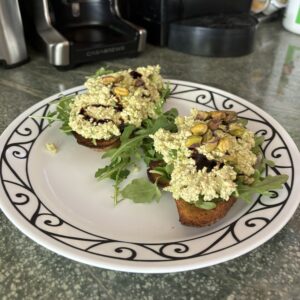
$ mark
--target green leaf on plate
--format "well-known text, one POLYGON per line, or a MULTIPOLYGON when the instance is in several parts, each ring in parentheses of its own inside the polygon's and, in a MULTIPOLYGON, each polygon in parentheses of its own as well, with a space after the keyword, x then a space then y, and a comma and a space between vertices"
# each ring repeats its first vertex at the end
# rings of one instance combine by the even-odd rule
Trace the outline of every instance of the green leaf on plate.
POLYGON ((141 178, 137 179, 135 179, 130 183, 120 192, 123 197, 131 200, 136 203, 149 203, 160 198, 161 194, 160 190, 159 189, 156 184, 154 184, 145 179, 141 178))

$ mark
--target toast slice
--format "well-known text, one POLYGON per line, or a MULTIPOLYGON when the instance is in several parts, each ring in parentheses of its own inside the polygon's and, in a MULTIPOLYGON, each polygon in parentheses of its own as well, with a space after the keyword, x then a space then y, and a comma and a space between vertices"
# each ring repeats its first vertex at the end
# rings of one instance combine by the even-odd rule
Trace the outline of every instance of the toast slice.
POLYGON ((74 137, 76 138, 78 144, 91 148, 96 150, 103 151, 118 147, 120 144, 120 138, 118 137, 114 137, 108 140, 96 140, 96 144, 93 143, 92 139, 87 139, 83 137, 79 134, 75 132, 72 132, 74 137))
POLYGON ((161 160, 157 160, 159 161, 151 161, 147 170, 147 174, 148 178, 152 183, 156 183, 158 187, 163 188, 169 186, 169 180, 165 178, 164 178, 159 174, 151 173, 150 171, 155 169, 157 167, 165 165, 163 164, 165 163, 161 160))
POLYGON ((214 223, 225 216, 230 209, 237 200, 235 197, 230 197, 229 201, 222 201, 217 204, 216 208, 209 210, 205 210, 197 207, 181 199, 175 200, 179 216, 179 221, 184 225, 201 227, 213 224, 214 223))
MULTIPOLYGON (((216 208, 209 210, 202 209, 195 206, 181 199, 175 200, 179 217, 179 221, 184 225, 190 226, 203 227, 214 223, 225 216, 230 209, 237 200, 235 197, 230 197, 229 201, 222 201, 217 204, 216 208)), ((147 174, 149 179, 152 183, 156 183, 161 188, 167 187, 169 184, 169 180, 162 178, 160 174, 151 173, 149 172, 159 166, 163 165, 165 163, 162 161, 153 161, 149 164, 149 168, 147 170, 147 174)))

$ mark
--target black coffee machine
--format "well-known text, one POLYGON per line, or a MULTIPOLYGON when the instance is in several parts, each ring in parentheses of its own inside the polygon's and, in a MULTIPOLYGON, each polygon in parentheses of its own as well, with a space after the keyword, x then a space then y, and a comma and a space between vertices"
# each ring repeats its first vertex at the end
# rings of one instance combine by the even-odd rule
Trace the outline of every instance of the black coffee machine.
POLYGON ((38 39, 34 38, 35 45, 37 43, 45 49, 49 62, 56 67, 61 68, 71 68, 76 65, 81 63, 112 58, 123 56, 134 56, 143 51, 145 46, 146 38, 146 30, 125 20, 120 15, 117 0, 31 0, 31 4, 32 10, 28 10, 28 2, 26 0, 27 12, 33 13, 34 26, 38 39))
POLYGON ((169 47, 169 48, 191 54, 205 56, 236 56, 248 54, 253 50, 255 33, 257 24, 256 18, 251 15, 250 11, 252 0, 142 0, 120 0, 121 11, 124 16, 131 21, 145 28, 148 33, 148 41, 156 45, 169 47))

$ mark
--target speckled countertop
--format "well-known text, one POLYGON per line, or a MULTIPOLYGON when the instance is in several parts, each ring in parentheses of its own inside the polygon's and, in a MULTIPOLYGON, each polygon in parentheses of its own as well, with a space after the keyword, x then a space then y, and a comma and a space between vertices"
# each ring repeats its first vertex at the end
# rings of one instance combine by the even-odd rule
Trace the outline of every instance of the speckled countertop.
MULTIPOLYGON (((240 299, 300 299, 300 210, 298 209, 293 217, 283 229, 273 238, 255 250, 231 261, 199 270, 166 274, 135 274, 111 271, 81 264, 58 255, 40 246, 24 235, 0 212, 0 299, 7 299, 225 299, 229 300, 240 299)), ((278 120, 300 148, 300 37, 284 30, 279 23, 263 24, 258 30, 255 52, 248 56, 237 58, 207 58, 191 56, 165 49, 148 46, 145 52, 137 58, 126 58, 103 62, 102 65, 117 69, 150 64, 161 64, 164 77, 203 83, 220 88, 242 97, 262 108, 278 120)), ((67 72, 60 72, 48 65, 43 55, 33 52, 31 62, 15 69, 7 70, 0 69, 0 133, 4 130, 14 118, 26 109, 42 99, 65 89, 82 84, 85 76, 93 73, 99 64, 85 65, 67 72)))

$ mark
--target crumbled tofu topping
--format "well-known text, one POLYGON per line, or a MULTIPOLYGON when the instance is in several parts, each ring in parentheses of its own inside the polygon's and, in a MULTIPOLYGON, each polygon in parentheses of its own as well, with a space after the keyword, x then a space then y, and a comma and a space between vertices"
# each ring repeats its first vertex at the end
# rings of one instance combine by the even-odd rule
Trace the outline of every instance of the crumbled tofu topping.
POLYGON ((181 198, 188 202, 193 203, 199 201, 199 195, 202 196, 204 201, 210 201, 217 198, 221 198, 228 201, 230 196, 236 189, 236 184, 233 182, 236 178, 236 173, 231 166, 225 166, 221 169, 215 168, 210 172, 207 172, 205 168, 199 171, 197 171, 194 165, 178 164, 175 165, 172 175, 170 186, 164 189, 171 192, 176 200, 181 198))
POLYGON ((245 128, 237 118, 236 114, 232 112, 204 112, 192 109, 190 116, 183 117, 179 116, 175 120, 178 130, 175 134, 163 129, 158 130, 152 137, 154 141, 155 150, 162 155, 165 162, 174 166, 171 176, 170 185, 164 189, 170 191, 173 195, 175 199, 182 199, 190 203, 194 203, 200 200, 209 201, 220 199, 227 201, 236 190, 237 186, 236 182, 237 176, 243 176, 246 180, 250 180, 255 171, 254 166, 257 159, 256 155, 250 150, 255 146, 254 133, 245 128), (211 168, 203 163, 203 159, 210 164, 211 168))
POLYGON ((116 110, 114 106, 110 106, 107 104, 103 104, 103 98, 97 98, 92 95, 87 93, 88 94, 82 94, 77 96, 72 105, 69 120, 69 126, 76 132, 85 138, 96 139, 102 139, 107 140, 114 136, 118 136, 121 134, 119 128, 121 121, 120 114, 116 110), (105 120, 105 122, 98 123, 99 120, 105 120))
POLYGON ((56 154, 58 150, 55 144, 53 143, 46 143, 46 145, 45 145, 47 150, 52 154, 56 154))
POLYGON ((191 152, 185 145, 186 138, 192 135, 189 131, 182 130, 177 133, 172 133, 164 129, 159 129, 155 134, 150 136, 154 139, 154 146, 156 151, 162 154, 164 161, 168 164, 173 164, 178 161, 184 162, 186 163, 190 160, 191 152))
POLYGON ((84 138, 100 140, 102 139, 107 140, 115 136, 121 136, 120 126, 124 124, 131 124, 139 128, 144 119, 157 117, 156 108, 160 106, 162 101, 160 93, 164 86, 159 66, 138 67, 135 72, 130 69, 96 77, 90 77, 85 83, 87 90, 86 94, 77 95, 74 101, 71 105, 71 110, 69 124, 72 130, 83 136, 84 138))

